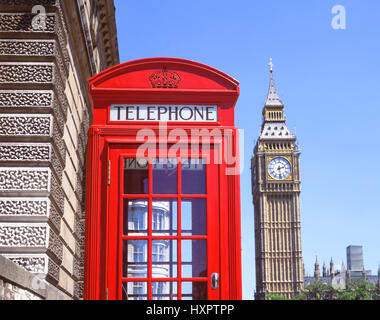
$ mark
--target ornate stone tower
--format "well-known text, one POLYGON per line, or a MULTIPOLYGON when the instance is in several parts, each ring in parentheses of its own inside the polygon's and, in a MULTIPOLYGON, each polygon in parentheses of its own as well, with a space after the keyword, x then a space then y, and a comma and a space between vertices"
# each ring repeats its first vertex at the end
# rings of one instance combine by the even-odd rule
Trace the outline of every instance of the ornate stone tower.
POLYGON ((292 135, 287 127, 284 115, 284 105, 280 99, 274 84, 273 75, 273 65, 271 60, 270 65, 271 76, 268 96, 263 111, 263 121, 261 133, 254 150, 254 156, 252 160, 252 186, 255 223, 256 278, 256 299, 263 299, 267 293, 273 293, 291 297, 299 293, 303 284, 303 268, 301 242, 301 229, 299 197, 300 193, 300 179, 299 158, 300 154, 296 142, 296 137, 292 135))

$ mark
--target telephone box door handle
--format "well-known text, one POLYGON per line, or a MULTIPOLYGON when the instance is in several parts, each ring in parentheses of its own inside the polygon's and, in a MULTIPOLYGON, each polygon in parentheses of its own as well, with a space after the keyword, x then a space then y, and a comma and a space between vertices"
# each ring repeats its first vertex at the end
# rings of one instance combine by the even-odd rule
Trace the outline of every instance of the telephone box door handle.
POLYGON ((215 290, 219 288, 219 274, 217 273, 213 273, 211 276, 211 287, 214 291, 215 290))

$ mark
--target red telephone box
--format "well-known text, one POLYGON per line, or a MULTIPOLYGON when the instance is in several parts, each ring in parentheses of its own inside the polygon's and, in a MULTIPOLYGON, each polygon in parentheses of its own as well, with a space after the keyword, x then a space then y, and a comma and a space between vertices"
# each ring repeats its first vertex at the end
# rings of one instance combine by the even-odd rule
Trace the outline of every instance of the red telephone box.
POLYGON ((87 167, 85 270, 84 299, 161 300, 196 300, 241 299, 240 179, 238 130, 234 125, 234 108, 239 95, 238 82, 229 76, 208 66, 191 61, 173 58, 150 58, 124 63, 104 71, 89 80, 89 89, 93 110, 93 124, 89 131, 87 167))

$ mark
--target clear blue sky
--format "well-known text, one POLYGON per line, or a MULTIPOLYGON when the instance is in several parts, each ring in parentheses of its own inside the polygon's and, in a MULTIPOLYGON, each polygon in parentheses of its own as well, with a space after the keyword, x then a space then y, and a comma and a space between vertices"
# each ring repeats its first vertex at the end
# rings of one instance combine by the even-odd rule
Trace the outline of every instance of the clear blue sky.
POLYGON ((167 0, 160 1, 146 0, 115 0, 117 15, 118 36, 121 62, 148 57, 178 57, 205 63, 235 77, 240 83, 241 93, 236 109, 236 125, 245 131, 244 155, 245 167, 241 177, 243 290, 243 299, 252 299, 255 287, 254 242, 254 225, 249 164, 262 120, 261 113, 269 85, 269 58, 273 57, 275 82, 281 98, 284 103, 288 126, 297 136, 301 149, 301 176, 302 180, 301 207, 303 255, 306 269, 311 274, 316 254, 321 263, 329 263, 331 256, 339 266, 346 261, 345 250, 348 245, 363 245, 365 267, 375 273, 380 262, 380 78, 380 0, 307 0, 274 0, 270 1, 246 0, 229 1, 221 0, 195 0, 189 1, 167 0), (333 5, 344 5, 347 15, 346 30, 334 30, 331 26, 333 5))

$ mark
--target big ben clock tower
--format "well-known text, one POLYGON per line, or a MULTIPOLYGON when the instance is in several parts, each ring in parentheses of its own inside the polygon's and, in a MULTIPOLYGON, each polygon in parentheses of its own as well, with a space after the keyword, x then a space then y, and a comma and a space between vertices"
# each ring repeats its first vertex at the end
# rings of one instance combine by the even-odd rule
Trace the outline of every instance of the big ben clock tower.
POLYGON ((299 197, 300 193, 300 173, 299 158, 300 154, 296 142, 296 138, 287 127, 284 115, 284 105, 280 99, 274 84, 273 75, 273 65, 271 59, 270 66, 270 85, 267 99, 263 111, 263 121, 261 133, 254 150, 254 156, 252 160, 252 186, 254 209, 255 232, 256 270, 256 299, 264 299, 265 295, 270 293, 283 295, 290 298, 300 292, 303 284, 303 268, 301 242, 301 229, 299 197))

